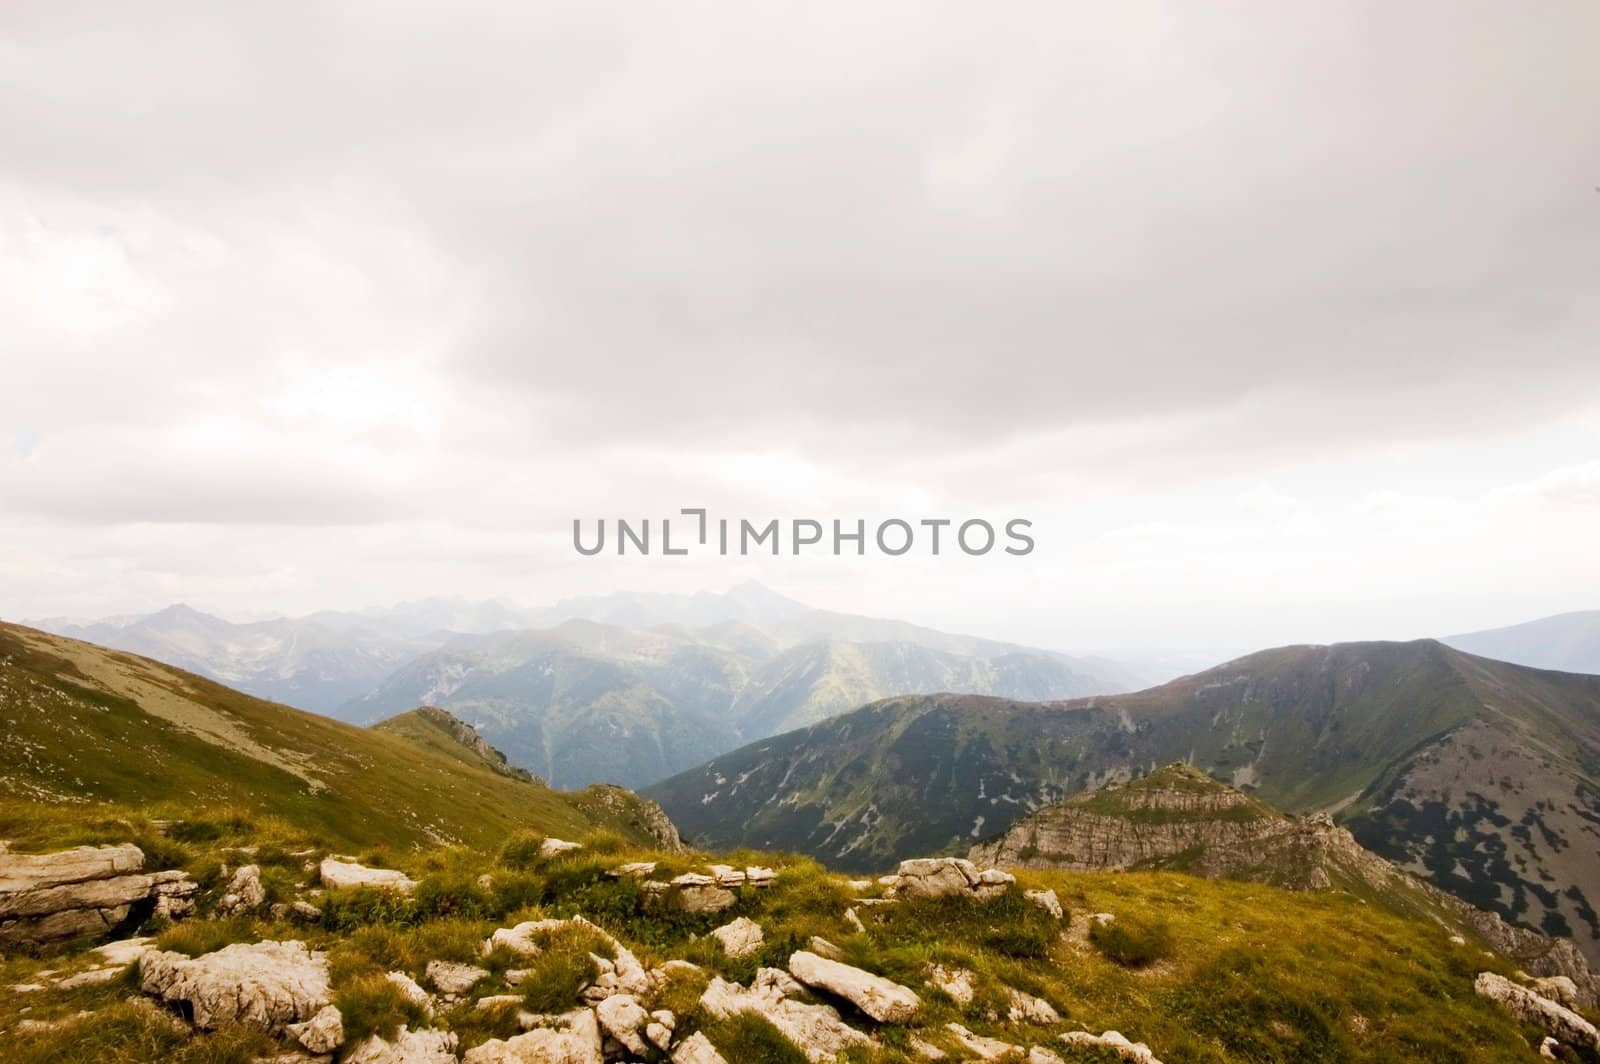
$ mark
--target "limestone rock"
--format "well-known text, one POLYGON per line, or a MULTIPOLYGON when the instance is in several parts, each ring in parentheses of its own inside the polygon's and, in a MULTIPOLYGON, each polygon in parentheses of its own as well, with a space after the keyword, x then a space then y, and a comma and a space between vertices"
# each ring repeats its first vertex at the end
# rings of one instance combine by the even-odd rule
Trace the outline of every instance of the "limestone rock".
POLYGON ((867 1015, 880 1022, 901 1023, 910 1020, 920 1010, 920 998, 908 988, 858 968, 805 951, 796 951, 789 959, 789 972, 803 984, 826 991, 849 1001, 867 1015))
POLYGON ((521 995, 513 994, 504 994, 502 995, 491 995, 478 999, 474 1004, 475 1011, 483 1011, 513 1007, 520 1007, 524 999, 521 995))
POLYGON ((729 1064, 702 1032, 696 1032, 681 1042, 671 1057, 673 1064, 729 1064))
POLYGON ((722 944, 724 952, 731 957, 741 957, 756 951, 761 946, 764 936, 762 926, 746 917, 739 917, 730 923, 717 928, 709 933, 722 944))
POLYGON ((478 967, 447 961, 433 960, 426 965, 425 978, 441 993, 452 998, 467 995, 475 985, 490 974, 487 970, 478 967))
POLYGON ((144 854, 137 846, 129 844, 114 846, 92 847, 86 846, 46 854, 16 854, 9 851, 0 852, 0 895, 15 894, 52 886, 111 878, 139 871, 143 867, 144 854))
POLYGON ((901 894, 908 897, 938 897, 969 892, 977 883, 977 870, 970 860, 955 858, 921 858, 901 862, 897 876, 891 885, 901 894))
POLYGON ((642 1057, 648 1052, 645 1041, 641 1034, 641 1029, 651 1022, 650 1014, 631 995, 617 994, 607 998, 595 1007, 595 1015, 602 1030, 631 1052, 642 1057))
POLYGON ((286 1032, 312 1054, 324 1054, 331 1053, 344 1042, 344 1036, 341 1013, 334 1005, 327 1005, 308 1021, 286 1025, 286 1032))
POLYGON ((835 1009, 825 1005, 813 1005, 782 997, 772 990, 750 990, 714 976, 700 999, 700 1005, 713 1016, 722 1018, 743 1012, 753 1013, 766 1019, 816 1064, 833 1061, 843 1050, 853 1045, 875 1045, 870 1037, 844 1023, 835 1009))
POLYGON ((1571 1009, 1577 1009, 1581 1004, 1579 989, 1574 980, 1563 975, 1534 978, 1531 982, 1531 988, 1537 993, 1571 1009))
POLYGON ((409 893, 415 890, 417 883, 398 870, 369 868, 358 863, 341 861, 329 856, 319 865, 321 882, 325 887, 336 888, 368 887, 393 890, 409 893))
POLYGON ((297 900, 289 906, 289 914, 298 920, 307 923, 315 923, 320 922, 323 910, 304 901, 297 900))
POLYGON ((551 837, 543 840, 540 846, 539 856, 546 859, 565 853, 582 849, 582 844, 551 837))
POLYGON ((1063 1042, 1076 1048, 1108 1048, 1116 1052, 1121 1060, 1128 1064, 1161 1064, 1147 1045, 1133 1042, 1116 1030, 1108 1030, 1097 1036, 1085 1031, 1070 1032, 1060 1036, 1063 1042))
POLYGON ((770 994, 780 998, 799 998, 804 992, 803 986, 787 972, 778 968, 763 967, 758 970, 751 986, 756 992, 770 994))
POLYGON ((720 885, 714 877, 695 873, 686 873, 671 879, 669 886, 672 890, 673 905, 684 912, 718 912, 734 905, 738 899, 734 893, 720 885))
POLYGON ((225 888, 215 910, 220 916, 230 916, 257 910, 266 902, 266 892, 260 880, 260 868, 253 864, 239 867, 225 888))
POLYGON ((1052 1050, 1043 1046, 1035 1046, 1030 1048, 1025 1064, 1064 1064, 1063 1058, 1052 1050))
POLYGON ((731 888, 743 885, 746 881, 747 875, 743 870, 735 869, 730 866, 714 864, 710 866, 711 873, 718 885, 731 888))
POLYGON ((603 1064, 602 1043, 599 1024, 593 1012, 585 1008, 554 1017, 537 1017, 538 1021, 549 1025, 536 1027, 509 1039, 494 1039, 468 1050, 462 1059, 463 1064, 603 1064))
POLYGON ((982 1060, 995 1060, 1020 1051, 1019 1047, 1000 1040, 977 1035, 959 1023, 947 1023, 946 1028, 963 1046, 982 1060))
POLYGON ((1475 982, 1475 989, 1478 994, 1494 1002, 1515 1018, 1537 1027, 1564 1044, 1600 1052, 1600 1032, 1587 1020, 1570 1009, 1494 973, 1484 972, 1479 974, 1475 982))
POLYGON ((309 1020, 329 1003, 330 989, 326 956, 310 951, 304 943, 293 940, 231 945, 193 959, 174 952, 149 951, 139 961, 141 990, 170 1002, 186 1002, 197 1027, 208 1029, 235 1022, 279 1034, 288 1024, 309 1020))
POLYGON ((458 1039, 454 1033, 430 1029, 413 1031, 402 1025, 391 1042, 375 1034, 354 1046, 343 1058, 342 1064, 455 1064, 458 1039))
POLYGON ((607 877, 617 879, 626 877, 643 879, 654 872, 658 863, 653 861, 645 862, 631 862, 610 869, 605 873, 607 877))
POLYGON ((1061 1017, 1048 1002, 1013 988, 1007 988, 1008 1006, 1008 1019, 1014 1023, 1027 1023, 1044 1026, 1053 1025, 1061 1022, 1061 1017))
POLYGON ((432 1017, 433 1012, 433 1001, 430 995, 406 973, 401 971, 390 971, 385 975, 386 980, 395 986, 407 1001, 421 1009, 425 1015, 432 1017))
POLYGON ((596 935, 614 951, 614 958, 602 964, 602 969, 609 968, 615 982, 609 989, 640 996, 648 994, 651 989, 650 979, 635 954, 611 934, 580 915, 567 920, 549 919, 524 922, 513 927, 497 929, 484 944, 484 953, 502 947, 527 956, 537 956, 542 950, 538 940, 541 936, 567 928, 578 928, 596 935))
POLYGON ((764 889, 772 885, 777 880, 777 873, 773 869, 760 866, 748 866, 745 870, 745 880, 751 885, 760 889, 764 889))
POLYGON ((137 914, 150 911, 176 920, 191 914, 198 887, 182 870, 140 873, 145 857, 137 846, 126 844, 117 846, 85 847, 45 854, 17 854, 0 851, 0 945, 44 943, 105 934, 137 914))
POLYGON ((961 858, 944 857, 914 859, 901 862, 898 873, 889 879, 887 893, 895 897, 916 898, 930 898, 957 895, 966 895, 988 900, 1003 894, 1015 881, 1015 876, 996 868, 978 869, 971 861, 961 858))
POLYGON ((1041 891, 1031 890, 1024 892, 1024 896, 1030 901, 1044 909, 1057 919, 1063 919, 1064 911, 1054 890, 1050 889, 1041 891))
POLYGON ((963 1007, 970 1004, 975 996, 976 976, 971 970, 934 964, 927 969, 929 983, 942 991, 963 1007))
POLYGON ((811 952, 829 959, 836 960, 842 959, 843 955, 842 949, 833 943, 819 936, 811 936, 808 942, 808 947, 811 952))

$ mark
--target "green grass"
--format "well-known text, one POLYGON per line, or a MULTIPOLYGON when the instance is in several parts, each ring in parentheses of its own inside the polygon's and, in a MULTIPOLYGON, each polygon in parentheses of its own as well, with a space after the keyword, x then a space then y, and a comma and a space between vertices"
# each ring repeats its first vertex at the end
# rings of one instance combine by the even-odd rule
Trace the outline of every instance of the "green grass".
POLYGON ((1151 920, 1136 916, 1130 916, 1107 923, 1091 921, 1089 925, 1088 938, 1104 957, 1124 967, 1135 968, 1143 967, 1172 956, 1174 949, 1172 934, 1166 920, 1151 920))
POLYGON ((0 722, 9 738, 0 749, 0 774, 17 800, 0 802, 0 834, 20 847, 53 845, 63 841, 51 822, 31 823, 41 808, 68 808, 67 822, 77 824, 76 807, 86 802, 103 810, 102 819, 179 819, 188 825, 173 836, 177 842, 213 842, 239 830, 233 820, 279 819, 331 847, 358 848, 377 844, 408 849, 437 846, 444 839, 488 849, 521 828, 573 839, 600 826, 614 828, 632 843, 648 841, 626 801, 609 806, 587 793, 570 795, 496 773, 477 758, 410 741, 407 735, 362 729, 252 697, 159 663, 0 623, 0 722), (239 738, 230 745, 202 728, 183 726, 147 710, 170 703, 239 738), (242 741, 260 755, 237 749, 242 741))

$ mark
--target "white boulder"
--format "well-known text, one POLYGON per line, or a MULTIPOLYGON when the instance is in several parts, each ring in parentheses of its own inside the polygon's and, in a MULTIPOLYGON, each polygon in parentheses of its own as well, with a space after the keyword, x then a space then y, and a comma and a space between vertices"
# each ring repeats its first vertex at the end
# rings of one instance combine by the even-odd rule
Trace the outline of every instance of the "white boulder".
POLYGON ((398 870, 372 868, 353 862, 342 861, 329 856, 320 863, 320 878, 323 886, 331 888, 351 888, 366 887, 410 893, 416 889, 417 883, 398 870))
POLYGON ((754 952, 761 946, 764 936, 762 926, 746 917, 740 917, 729 923, 715 929, 709 933, 720 942, 725 953, 731 957, 741 957, 754 952))
POLYGON ((805 951, 796 951, 789 959, 789 973, 806 985, 823 990, 849 1001, 867 1015, 881 1023, 902 1023, 914 1017, 920 1009, 920 1000, 912 990, 889 980, 858 968, 805 951))
POLYGON ((279 1034, 287 1025, 311 1019, 330 1002, 329 972, 325 954, 311 952, 303 942, 293 940, 231 945, 194 959, 174 952, 148 951, 139 961, 141 990, 169 1002, 187 1003, 196 1026, 209 1029, 235 1022, 279 1034))

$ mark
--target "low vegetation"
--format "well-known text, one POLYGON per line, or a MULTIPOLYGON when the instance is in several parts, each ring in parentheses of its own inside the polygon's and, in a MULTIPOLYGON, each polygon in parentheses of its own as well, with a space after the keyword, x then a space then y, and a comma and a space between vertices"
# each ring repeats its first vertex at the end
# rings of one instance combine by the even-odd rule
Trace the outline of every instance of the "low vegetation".
MULTIPOLYGON (((1511 967, 1427 924, 1406 920, 1336 892, 1308 894, 1167 873, 1089 874, 1022 872, 1019 884, 991 902, 962 897, 861 905, 863 891, 806 858, 743 851, 717 858, 731 865, 764 864, 779 870, 770 889, 743 888, 734 906, 720 913, 683 913, 654 905, 636 879, 605 874, 626 861, 657 861, 659 878, 706 866, 707 855, 643 851, 606 832, 587 836, 582 850, 541 858, 536 835, 514 835, 484 851, 464 846, 364 854, 419 880, 411 897, 368 890, 317 890, 312 840, 279 821, 234 811, 159 826, 147 820, 86 815, 75 833, 58 820, 42 834, 56 840, 111 841, 119 825, 125 838, 162 840, 164 857, 208 878, 199 916, 176 925, 148 925, 161 947, 196 956, 234 942, 299 938, 328 953, 335 997, 350 1039, 430 1024, 450 1027, 463 1047, 517 1033, 516 1008, 477 1009, 479 998, 511 994, 531 1012, 570 1009, 610 948, 602 937, 571 928, 550 933, 536 959, 482 946, 495 929, 531 919, 582 914, 633 950, 647 968, 676 957, 702 968, 673 974, 651 1004, 677 1014, 680 1036, 699 1029, 733 1062, 793 1062, 804 1059, 772 1025, 752 1015, 720 1020, 703 1012, 698 999, 712 975, 749 985, 761 967, 781 967, 817 935, 837 945, 844 961, 917 990, 924 1007, 911 1024, 868 1025, 845 1005, 844 1014, 876 1032, 878 1046, 853 1048, 842 1059, 860 1064, 901 1064, 915 1060, 914 1039, 962 1056, 946 1024, 1021 1045, 1052 1044, 1067 1061, 1111 1060, 1102 1050, 1073 1050, 1054 1038, 1061 1031, 1115 1029, 1149 1045, 1164 1062, 1519 1061, 1532 1059, 1539 1039, 1472 992, 1477 972, 1511 967), (323 919, 312 925, 266 914, 210 919, 223 876, 246 858, 283 873, 280 895, 315 900, 323 919), (478 964, 490 973, 461 1001, 444 1005, 431 1021, 385 977, 397 970, 426 985, 428 961, 478 964), (729 958, 709 930, 744 915, 762 925, 763 941, 749 956, 729 958), (1013 989, 1041 1000, 1061 1014, 1061 1024, 1044 1027, 1009 1017, 1008 996, 1013 989), (928 984, 932 965, 972 972, 973 996, 965 1003, 928 984), (1060 921, 1023 896, 1023 889, 1054 889, 1068 913, 1060 921), (865 929, 856 930, 845 912, 853 906, 865 929)), ((63 1060, 242 1063, 288 1046, 239 1029, 190 1035, 175 1017, 138 996, 132 975, 101 985, 0 994, 7 1061, 56 1064, 63 1060)), ((84 963, 81 949, 42 956, 14 955, 0 963, 0 986, 24 985, 84 963)))

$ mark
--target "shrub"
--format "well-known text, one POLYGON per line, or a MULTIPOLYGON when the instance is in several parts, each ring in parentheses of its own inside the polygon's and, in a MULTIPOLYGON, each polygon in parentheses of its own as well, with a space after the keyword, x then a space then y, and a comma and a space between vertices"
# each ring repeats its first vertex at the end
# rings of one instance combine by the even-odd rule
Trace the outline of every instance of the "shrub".
POLYGON ((415 912, 419 918, 456 918, 481 919, 489 915, 493 907, 490 894, 478 885, 475 878, 465 874, 427 876, 419 884, 414 895, 415 912))
POLYGON ((333 931, 347 931, 367 925, 405 926, 416 921, 417 907, 413 899, 399 892, 362 887, 327 891, 321 902, 323 927, 333 931))
POLYGON ((540 905, 543 900, 543 881, 536 876, 526 873, 515 873, 494 876, 492 880, 492 908, 494 916, 503 916, 540 905))
POLYGON ((374 974, 355 979, 336 992, 333 1002, 340 1010, 345 1037, 351 1044, 373 1034, 392 1039, 402 1024, 415 1027, 424 1024, 427 1018, 421 1007, 411 1001, 382 974, 374 974))
POLYGON ((807 1064, 808 1058, 766 1019, 749 1013, 741 1013, 706 1027, 705 1033, 726 1058, 742 1064, 807 1064))
POLYGON ((598 967, 591 954, 608 959, 616 956, 612 945, 593 931, 571 925, 536 933, 535 942, 541 949, 535 958, 519 957, 517 965, 528 969, 528 974, 519 986, 527 1008, 539 1013, 562 1012, 572 1008, 579 994, 598 975, 598 967))
POLYGON ((1125 916, 1108 923, 1092 922, 1089 931, 1089 939, 1105 957, 1124 967, 1142 967, 1171 956, 1174 946, 1172 935, 1166 923, 1133 916, 1125 916))
POLYGON ((545 839, 543 834, 529 830, 521 830, 511 834, 501 848, 498 858, 500 864, 518 870, 526 870, 534 866, 539 860, 540 849, 545 839))
POLYGON ((156 948, 174 951, 192 957, 212 952, 234 943, 255 941, 257 937, 254 921, 248 915, 226 919, 196 919, 177 924, 158 935, 156 948))

